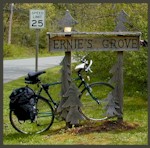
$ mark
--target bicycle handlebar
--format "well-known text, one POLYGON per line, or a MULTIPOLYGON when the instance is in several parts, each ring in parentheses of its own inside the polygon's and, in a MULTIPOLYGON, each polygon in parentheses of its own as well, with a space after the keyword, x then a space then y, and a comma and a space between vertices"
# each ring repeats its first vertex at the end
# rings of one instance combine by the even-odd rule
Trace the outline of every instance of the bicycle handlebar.
POLYGON ((85 70, 86 72, 90 71, 92 74, 92 72, 91 68, 90 68, 93 62, 94 61, 90 60, 90 64, 88 66, 85 70))
POLYGON ((84 63, 88 60, 85 59, 86 56, 84 56, 81 58, 81 62, 84 63))
POLYGON ((91 70, 91 66, 93 62, 91 59, 89 65, 88 64, 88 60, 86 60, 86 56, 84 56, 81 58, 81 62, 84 63, 85 63, 85 68, 84 69, 86 72, 91 71, 89 72, 94 72, 91 70), (88 66, 87 67, 87 65, 88 65, 88 66))

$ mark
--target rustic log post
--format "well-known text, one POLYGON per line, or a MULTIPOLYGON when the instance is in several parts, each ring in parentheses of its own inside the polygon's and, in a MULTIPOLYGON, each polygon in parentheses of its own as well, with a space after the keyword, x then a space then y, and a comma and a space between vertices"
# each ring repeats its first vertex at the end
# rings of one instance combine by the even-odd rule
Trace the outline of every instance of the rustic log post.
POLYGON ((71 73, 71 51, 66 51, 65 53, 65 57, 69 67, 71 73))
POLYGON ((65 56, 61 64, 62 66, 61 72, 62 74, 61 79, 62 83, 61 88, 61 96, 62 98, 58 107, 57 112, 61 112, 61 115, 65 120, 67 115, 67 110, 68 109, 64 110, 63 105, 67 99, 67 97, 64 97, 64 95, 67 91, 68 90, 71 83, 71 81, 70 74, 71 74, 70 70, 70 66, 68 62, 68 61, 72 61, 70 59, 70 54, 72 53, 66 52, 65 51, 65 56))
POLYGON ((118 71, 117 80, 117 84, 116 82, 117 86, 116 85, 117 89, 117 93, 116 91, 117 95, 116 102, 118 102, 118 107, 119 105, 118 111, 119 115, 118 117, 118 121, 122 121, 123 119, 123 51, 119 51, 117 52, 118 60, 118 71))
MULTIPOLYGON (((117 60, 118 65, 117 68, 118 68, 117 72, 118 72, 117 76, 117 80, 116 87, 117 87, 116 92, 117 97, 116 98, 116 102, 117 102, 119 107, 118 110, 119 115, 118 117, 118 121, 123 121, 123 51, 118 51, 117 54, 117 58, 118 62, 117 60)), ((127 31, 127 29, 125 25, 126 22, 127 24, 127 16, 128 16, 123 9, 118 16, 116 20, 117 22, 117 27, 116 25, 115 31, 119 32, 122 31, 127 31)))
MULTIPOLYGON (((71 55, 71 51, 66 51, 65 54, 65 58, 66 60, 68 71, 66 71, 67 75, 66 79, 64 76, 63 81, 67 81, 69 82, 68 83, 68 84, 66 88, 64 89, 66 90, 60 90, 65 92, 63 95, 67 92, 69 88, 71 83, 71 55), (68 80, 70 80, 70 81, 68 81, 68 80)), ((69 128, 73 126, 70 124, 71 123, 66 121, 66 127, 69 128)), ((66 113, 65 120, 66 120, 68 112, 69 112, 69 108, 68 110, 66 109, 64 110, 67 110, 67 115, 66 113)), ((63 65, 64 70, 67 70, 65 67, 65 65, 63 65)), ((67 100, 69 98, 65 97, 66 99, 64 100, 67 100)), ((63 102, 65 103, 67 101, 63 102)))
MULTIPOLYGON (((105 100, 107 103, 105 108, 107 117, 117 117, 119 121, 123 121, 123 51, 135 51, 139 49, 139 41, 141 33, 139 32, 128 32, 125 25, 127 21, 126 16, 128 15, 122 10, 117 19, 117 25, 114 32, 77 32, 73 31, 73 32, 47 33, 49 36, 49 49, 54 50, 65 50, 65 57, 62 63, 63 66, 62 71, 62 89, 61 96, 62 94, 62 99, 58 107, 58 112, 61 112, 62 117, 70 124, 76 124, 79 120, 83 118, 79 112, 78 108, 82 106, 79 99, 79 93, 74 85, 71 80, 71 51, 74 50, 85 51, 83 50, 95 51, 93 50, 106 51, 113 50, 117 55, 117 61, 110 71, 113 75, 110 82, 114 84, 114 89, 110 92, 105 100), (93 35, 96 37, 91 37, 93 35)), ((76 24, 76 21, 70 16, 69 11, 67 11, 65 17, 61 20, 60 25, 64 27, 67 26, 71 27, 70 23, 76 24)))

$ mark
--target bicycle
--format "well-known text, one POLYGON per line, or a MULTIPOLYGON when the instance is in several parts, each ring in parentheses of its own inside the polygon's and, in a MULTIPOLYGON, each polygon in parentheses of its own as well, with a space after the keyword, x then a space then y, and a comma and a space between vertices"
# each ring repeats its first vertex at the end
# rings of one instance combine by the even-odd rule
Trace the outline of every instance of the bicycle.
MULTIPOLYGON (((56 82, 43 84, 39 78, 39 76, 47 72, 45 71, 40 71, 36 72, 32 72, 28 73, 28 77, 25 78, 25 82, 27 85, 25 86, 28 86, 28 84, 32 84, 37 85, 39 89, 35 96, 36 100, 36 104, 37 114, 35 121, 31 123, 30 121, 26 121, 21 123, 19 122, 18 121, 15 115, 13 110, 10 110, 10 114, 9 116, 11 124, 17 131, 25 134, 32 133, 41 133, 49 129, 52 125, 54 121, 54 119, 57 113, 56 111, 59 104, 55 102, 48 90, 50 86, 59 85, 63 83, 61 82, 56 82), (48 99, 40 95, 43 90, 45 91, 48 97, 48 99)), ((83 116, 88 120, 92 120, 101 121, 107 119, 107 116, 104 116, 104 111, 103 107, 106 105, 105 98, 107 97, 108 93, 114 89, 114 87, 108 83, 102 82, 97 82, 89 84, 86 82, 82 75, 82 71, 88 72, 88 71, 92 72, 91 68, 90 68, 93 62, 91 59, 89 65, 87 61, 84 56, 81 60, 82 63, 76 66, 75 69, 77 72, 78 77, 72 80, 75 81, 80 81, 78 88, 80 89, 82 85, 80 100, 81 98, 81 102, 83 105, 83 107, 79 109, 83 116)))

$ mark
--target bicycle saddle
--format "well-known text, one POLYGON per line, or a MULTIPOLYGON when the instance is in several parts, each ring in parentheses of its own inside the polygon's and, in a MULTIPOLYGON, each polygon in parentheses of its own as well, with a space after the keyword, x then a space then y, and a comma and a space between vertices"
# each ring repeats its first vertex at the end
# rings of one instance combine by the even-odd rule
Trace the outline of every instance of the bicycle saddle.
POLYGON ((40 71, 36 72, 29 72, 28 75, 30 77, 36 77, 44 73, 46 73, 46 71, 40 71))
POLYGON ((29 72, 27 77, 25 77, 25 83, 31 84, 35 84, 40 81, 38 78, 38 76, 44 73, 46 73, 46 71, 39 71, 37 72, 29 72))

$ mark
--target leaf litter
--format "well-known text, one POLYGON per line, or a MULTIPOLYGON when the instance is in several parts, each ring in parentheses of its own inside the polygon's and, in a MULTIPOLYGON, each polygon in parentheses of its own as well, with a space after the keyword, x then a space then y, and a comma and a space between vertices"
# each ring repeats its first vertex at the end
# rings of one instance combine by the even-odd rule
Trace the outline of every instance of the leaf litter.
POLYGON ((101 132, 116 131, 126 131, 133 130, 139 127, 139 124, 137 123, 133 123, 125 121, 111 121, 107 120, 109 121, 104 121, 99 124, 100 123, 95 121, 93 122, 89 121, 77 127, 67 129, 66 132, 69 133, 67 132, 74 134, 84 134, 96 132, 101 132))

